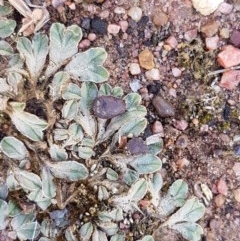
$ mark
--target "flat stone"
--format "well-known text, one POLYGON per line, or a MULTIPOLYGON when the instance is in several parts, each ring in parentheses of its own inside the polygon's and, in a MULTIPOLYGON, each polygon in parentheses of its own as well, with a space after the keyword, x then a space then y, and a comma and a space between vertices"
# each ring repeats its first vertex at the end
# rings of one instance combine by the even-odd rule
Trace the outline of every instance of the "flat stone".
POLYGON ((147 49, 143 50, 139 55, 139 62, 141 67, 145 69, 149 70, 153 68, 154 68, 154 57, 151 51, 147 49))
POLYGON ((158 95, 159 96, 154 97, 152 101, 153 106, 154 106, 160 118, 161 117, 171 117, 175 115, 175 112, 173 108, 168 101, 167 101, 162 97, 158 95))
POLYGON ((211 20, 209 21, 200 28, 201 31, 205 37, 211 37, 215 35, 218 31, 219 25, 215 20, 211 20))
POLYGON ((240 64, 240 49, 237 48, 231 45, 227 45, 223 47, 221 52, 218 54, 217 59, 218 62, 222 67, 227 68, 235 66, 239 64, 240 64))
POLYGON ((192 0, 193 6, 193 7, 203 15, 206 16, 211 14, 216 10, 217 10, 218 7, 220 3, 224 2, 224 0, 192 0))
POLYGON ((229 70, 231 71, 224 72, 221 79, 219 83, 219 87, 220 86, 223 88, 230 90, 232 90, 236 88, 240 82, 240 70, 229 70))

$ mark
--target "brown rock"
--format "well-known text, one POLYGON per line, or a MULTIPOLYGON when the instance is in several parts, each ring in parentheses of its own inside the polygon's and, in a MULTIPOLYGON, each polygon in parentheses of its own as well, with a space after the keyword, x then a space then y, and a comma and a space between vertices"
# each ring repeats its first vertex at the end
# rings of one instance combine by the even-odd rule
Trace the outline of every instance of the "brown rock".
POLYGON ((157 96, 153 98, 152 103, 155 108, 157 112, 160 117, 170 117, 175 115, 175 112, 172 106, 165 100, 160 96, 157 96))
POLYGON ((151 51, 147 49, 143 50, 139 55, 139 62, 141 67, 145 69, 149 70, 153 68, 154 68, 154 59, 153 55, 151 51))
POLYGON ((215 203, 218 208, 221 208, 223 205, 225 201, 225 199, 226 199, 224 195, 220 194, 218 194, 214 199, 215 203))
POLYGON ((229 70, 231 71, 224 72, 222 76, 220 83, 219 81, 219 86, 221 86, 223 88, 230 90, 232 90, 236 88, 240 82, 240 70, 229 70))
POLYGON ((163 12, 159 9, 155 10, 152 17, 152 21, 156 27, 158 27, 165 26, 168 22, 169 20, 168 15, 163 12))
POLYGON ((221 195, 227 196, 228 192, 228 188, 226 183, 224 179, 222 177, 217 183, 217 189, 218 193, 223 194, 221 195))
POLYGON ((222 67, 227 68, 235 66, 239 64, 240 64, 240 49, 237 48, 231 45, 227 45, 223 47, 221 52, 218 54, 217 59, 218 62, 222 67))
POLYGON ((217 33, 218 32, 219 24, 214 20, 213 20, 209 21, 209 22, 202 26, 201 27, 201 31, 205 37, 211 37, 217 33))

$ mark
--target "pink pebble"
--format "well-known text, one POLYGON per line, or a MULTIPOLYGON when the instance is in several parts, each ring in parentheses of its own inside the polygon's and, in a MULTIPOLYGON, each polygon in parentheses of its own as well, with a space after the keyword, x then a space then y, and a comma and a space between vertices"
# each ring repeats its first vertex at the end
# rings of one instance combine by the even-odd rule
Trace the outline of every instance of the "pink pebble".
POLYGON ((231 13, 232 9, 233 9, 233 5, 232 5, 228 3, 224 2, 220 4, 218 8, 219 11, 223 14, 227 14, 231 13))
POLYGON ((107 29, 108 33, 115 35, 117 35, 118 34, 120 30, 120 26, 115 24, 109 24, 107 29))
POLYGON ((88 36, 88 40, 92 41, 91 42, 96 40, 96 36, 97 38, 96 34, 92 33, 91 32, 88 36))
POLYGON ((166 41, 166 45, 167 43, 171 48, 175 49, 177 47, 178 43, 175 37, 174 36, 170 36, 166 41))
POLYGON ((193 40, 197 37, 197 29, 193 29, 188 31, 184 34, 184 38, 188 41, 191 42, 193 40))
POLYGON ((90 40, 86 39, 82 40, 79 44, 79 47, 80 49, 84 49, 88 48, 91 44, 90 40))
POLYGON ((174 77, 180 77, 182 72, 179 68, 174 67, 173 69, 172 67, 172 73, 174 77))
POLYGON ((124 20, 120 20, 122 21, 119 21, 119 24, 122 31, 123 32, 125 33, 128 27, 128 22, 124 20))
POLYGON ((230 90, 232 90, 236 88, 240 82, 240 70, 230 70, 228 71, 223 73, 222 77, 219 83, 219 87, 220 86, 223 88, 230 90))
POLYGON ((176 120, 174 123, 174 127, 179 130, 184 130, 188 127, 188 123, 184 120, 176 120))
POLYGON ((206 45, 206 48, 209 50, 214 50, 218 48, 219 37, 217 35, 213 37, 206 37, 205 41, 206 45))

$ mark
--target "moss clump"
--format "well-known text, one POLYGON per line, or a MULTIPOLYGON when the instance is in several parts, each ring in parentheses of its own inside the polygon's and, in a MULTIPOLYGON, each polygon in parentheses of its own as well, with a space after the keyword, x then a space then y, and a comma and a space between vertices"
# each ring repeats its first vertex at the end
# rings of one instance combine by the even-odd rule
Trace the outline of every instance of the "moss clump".
POLYGON ((179 47, 178 56, 177 58, 179 66, 181 66, 185 68, 192 74, 193 78, 197 80, 201 80, 204 82, 208 82, 209 80, 209 76, 207 76, 207 73, 214 68, 216 62, 215 59, 215 52, 213 51, 206 51, 203 44, 202 40, 200 38, 195 40, 190 43, 186 42, 181 44, 179 47))

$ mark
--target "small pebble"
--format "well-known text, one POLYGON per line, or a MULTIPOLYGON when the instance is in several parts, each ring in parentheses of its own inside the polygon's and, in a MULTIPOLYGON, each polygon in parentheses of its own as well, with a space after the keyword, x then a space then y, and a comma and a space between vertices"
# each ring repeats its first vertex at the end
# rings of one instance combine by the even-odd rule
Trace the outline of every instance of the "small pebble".
POLYGON ((221 3, 218 7, 218 11, 219 11, 223 14, 230 14, 233 9, 233 5, 232 5, 228 3, 225 2, 221 3))
POLYGON ((157 27, 161 27, 166 25, 167 24, 169 20, 168 15, 163 12, 159 9, 158 9, 156 10, 155 10, 153 14, 152 19, 153 24, 157 27))
POLYGON ((119 21, 119 25, 123 33, 124 32, 125 33, 128 28, 128 22, 124 20, 120 20, 122 21, 119 21))
POLYGON ((155 121, 152 126, 152 130, 153 134, 160 134, 161 137, 164 137, 164 131, 162 123, 159 121, 155 121))
POLYGON ((184 38, 189 42, 191 42, 193 40, 197 37, 197 29, 192 29, 190 30, 186 32, 185 31, 184 38))
POLYGON ((68 7, 72 10, 76 10, 76 6, 75 3, 71 3, 68 7))
POLYGON ((219 83, 219 86, 228 90, 232 90, 236 88, 237 88, 237 87, 240 82, 240 70, 230 70, 228 71, 223 73, 223 74, 219 83))
POLYGON ((92 30, 98 34, 104 35, 107 34, 108 23, 107 21, 102 19, 98 17, 96 17, 92 19, 91 22, 91 26, 92 30))
POLYGON ((91 19, 89 18, 84 18, 81 23, 81 27, 84 29, 89 30, 91 26, 91 19))
POLYGON ((210 20, 210 21, 205 24, 206 25, 201 26, 200 31, 201 29, 201 31, 205 37, 211 37, 215 35, 218 31, 219 26, 218 22, 217 22, 214 20, 210 20))
POLYGON ((228 39, 230 35, 229 29, 227 28, 222 28, 220 31, 220 36, 225 39, 228 39))
POLYGON ((227 68, 235 66, 239 64, 240 64, 240 49, 237 48, 232 45, 225 45, 222 49, 222 51, 218 54, 217 59, 218 62, 222 67, 227 68))
POLYGON ((134 79, 129 83, 131 84, 129 84, 131 89, 133 92, 137 92, 141 87, 142 89, 142 84, 141 86, 140 80, 136 79, 134 79))
POLYGON ((91 42, 95 41, 97 37, 96 34, 92 33, 90 33, 89 35, 88 33, 88 38, 91 42))
POLYGON ((180 77, 182 72, 179 68, 174 67, 173 69, 172 67, 172 73, 174 77, 180 77))
POLYGON ((126 11, 125 10, 123 7, 117 7, 114 9, 114 13, 119 14, 125 14, 126 11))
POLYGON ((153 68, 154 68, 154 57, 151 51, 147 49, 143 50, 139 55, 139 62, 141 67, 145 69, 149 70, 153 68))
POLYGON ((167 101, 162 97, 158 95, 159 96, 154 97, 152 101, 152 103, 156 110, 160 118, 161 117, 171 117, 175 115, 175 112, 173 108, 168 101, 167 101))
POLYGON ((86 39, 82 40, 79 44, 79 48, 82 49, 87 49, 91 44, 90 40, 89 39, 86 39))
POLYGON ((138 7, 131 7, 128 11, 128 15, 135 21, 137 22, 141 19, 142 15, 142 9, 138 7))
POLYGON ((214 50, 218 48, 219 37, 217 35, 213 37, 206 37, 205 41, 206 47, 208 50, 214 50))
POLYGON ((230 40, 231 43, 236 47, 240 47, 240 31, 236 30, 234 30, 231 35, 230 40))
POLYGON ((140 67, 138 63, 130 63, 129 68, 130 73, 133 75, 137 75, 141 73, 141 71, 140 67))
POLYGON ((214 199, 214 201, 217 207, 220 208, 222 207, 225 202, 226 199, 224 195, 220 194, 218 194, 214 199))
POLYGON ((184 134, 182 135, 180 135, 177 139, 175 144, 177 148, 183 149, 187 147, 188 145, 189 139, 188 141, 188 136, 184 134))
POLYGON ((174 97, 175 99, 177 97, 177 93, 175 88, 170 88, 168 92, 170 96, 174 97))
POLYGON ((117 35, 118 34, 120 30, 120 26, 115 24, 109 24, 107 28, 108 33, 115 35, 117 35))
POLYGON ((220 3, 224 2, 224 0, 192 0, 193 7, 202 14, 202 15, 207 16, 211 14, 215 11, 216 11, 220 3))
POLYGON ((240 162, 236 162, 233 167, 234 168, 232 168, 235 173, 236 176, 239 177, 240 177, 240 162))
POLYGON ((152 80, 160 80, 160 73, 159 69, 154 68, 145 72, 146 79, 151 81, 152 80))
POLYGON ((181 170, 185 167, 189 166, 190 163, 188 159, 184 158, 180 158, 182 159, 178 159, 176 162, 176 164, 179 170, 181 170))
POLYGON ((105 19, 109 17, 110 13, 108 10, 105 10, 103 11, 99 14, 100 18, 105 19))
POLYGON ((126 146, 128 151, 133 155, 135 155, 144 154, 148 152, 148 147, 145 143, 141 138, 131 138, 133 139, 129 140, 126 146))
POLYGON ((224 179, 222 177, 217 183, 217 189, 218 193, 223 194, 221 195, 227 196, 228 192, 228 188, 226 183, 224 179))
POLYGON ((166 41, 165 40, 166 44, 167 44, 173 49, 175 49, 176 48, 178 44, 177 39, 173 36, 169 36, 171 37, 168 37, 166 41))
POLYGON ((234 145, 233 150, 235 155, 240 156, 240 144, 236 144, 238 145, 234 145))
POLYGON ((240 188, 237 189, 233 191, 234 197, 236 200, 236 201, 240 203, 240 188))
POLYGON ((179 130, 183 130, 181 131, 185 130, 188 126, 188 122, 184 120, 176 120, 173 125, 174 125, 175 128, 179 130))

